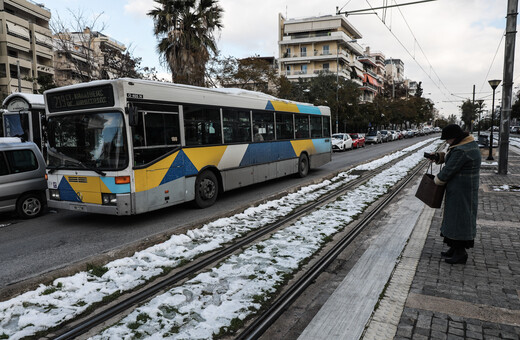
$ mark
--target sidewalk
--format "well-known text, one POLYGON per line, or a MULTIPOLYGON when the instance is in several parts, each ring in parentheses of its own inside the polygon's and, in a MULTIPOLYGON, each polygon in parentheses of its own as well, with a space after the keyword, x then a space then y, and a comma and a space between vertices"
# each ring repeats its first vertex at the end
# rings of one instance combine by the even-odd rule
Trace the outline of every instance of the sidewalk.
POLYGON ((439 253, 447 249, 439 235, 443 209, 431 209, 421 204, 417 206, 413 196, 415 188, 411 189, 396 206, 395 216, 380 223, 392 225, 393 220, 412 224, 409 228, 405 226, 398 235, 390 226, 379 236, 387 240, 378 240, 379 244, 367 250, 360 260, 334 292, 302 333, 299 339, 397 339, 520 339, 520 149, 511 146, 509 153, 508 176, 496 175, 497 164, 484 161, 480 176, 479 207, 475 247, 468 251, 469 257, 466 265, 448 265, 439 253), (396 239, 403 237, 407 245, 395 244, 396 239))
POLYGON ((469 257, 466 265, 448 265, 440 258, 440 252, 445 249, 439 233, 443 210, 436 210, 422 253, 397 329, 395 339, 520 339, 520 191, 505 190, 504 185, 514 186, 520 190, 520 149, 511 147, 509 154, 508 175, 504 176, 496 174, 497 166, 483 166, 480 179, 479 206, 475 247, 469 250, 469 257))

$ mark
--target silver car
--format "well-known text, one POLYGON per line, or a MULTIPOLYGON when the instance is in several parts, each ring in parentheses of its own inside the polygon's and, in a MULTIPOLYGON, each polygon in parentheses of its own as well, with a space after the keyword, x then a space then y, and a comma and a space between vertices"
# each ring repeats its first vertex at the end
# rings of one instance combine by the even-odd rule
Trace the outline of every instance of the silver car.
POLYGON ((365 143, 368 144, 376 144, 381 143, 383 142, 381 132, 379 131, 374 130, 370 130, 370 131, 366 133, 365 138, 365 143))
POLYGON ((38 216, 43 212, 46 205, 46 194, 47 182, 45 176, 45 162, 41 153, 35 144, 31 142, 23 142, 18 138, 0 138, 0 212, 4 212, 16 210, 19 216, 23 218, 33 218, 38 216))

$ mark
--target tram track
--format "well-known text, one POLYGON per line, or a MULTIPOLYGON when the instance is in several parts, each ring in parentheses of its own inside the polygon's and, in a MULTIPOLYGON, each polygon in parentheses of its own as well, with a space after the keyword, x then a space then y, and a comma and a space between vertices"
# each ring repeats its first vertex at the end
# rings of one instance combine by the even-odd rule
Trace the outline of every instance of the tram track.
POLYGON ((254 319, 235 339, 246 340, 258 339, 287 309, 318 277, 342 253, 375 218, 378 214, 390 204, 393 200, 425 166, 426 162, 422 162, 419 166, 416 167, 412 174, 403 180, 372 209, 348 232, 323 255, 291 285, 285 289, 276 300, 271 303, 270 307, 264 310, 261 314, 257 315, 254 319))
MULTIPOLYGON (((298 219, 339 196, 366 182, 378 174, 394 165, 397 160, 394 160, 373 170, 365 170, 356 178, 339 188, 322 196, 318 200, 301 206, 288 215, 265 227, 237 240, 232 244, 194 261, 189 267, 179 269, 174 274, 163 279, 116 303, 100 312, 75 321, 68 327, 64 327, 59 331, 49 335, 56 339, 70 339, 75 338, 104 323, 134 306, 179 283, 205 268, 248 245, 289 223, 298 219)), ((363 223, 357 223, 356 231, 349 232, 348 241, 342 241, 340 245, 334 246, 336 255, 329 255, 330 260, 319 261, 324 269, 328 263, 352 241, 370 221, 399 191, 395 191, 389 195, 376 209, 372 209, 363 219, 363 223)), ((254 328, 259 329, 254 331, 250 328, 240 336, 246 338, 254 338, 261 330, 265 330, 265 325, 269 324, 271 318, 262 316, 259 320, 268 320, 256 322, 254 328)), ((290 301, 298 295, 298 289, 291 288, 290 298, 285 301, 290 301)), ((285 303, 276 302, 274 306, 279 304, 278 310, 270 315, 279 315, 279 311, 284 309, 285 303)), ((313 280, 312 274, 310 278, 304 279, 303 287, 313 280)), ((414 172, 419 172, 421 167, 414 172)))

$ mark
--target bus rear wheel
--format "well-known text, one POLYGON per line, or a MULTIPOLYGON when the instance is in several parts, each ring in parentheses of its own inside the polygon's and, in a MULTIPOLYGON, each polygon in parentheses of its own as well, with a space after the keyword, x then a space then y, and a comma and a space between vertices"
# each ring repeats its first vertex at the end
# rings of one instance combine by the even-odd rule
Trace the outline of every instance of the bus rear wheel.
POLYGON ((298 176, 301 178, 306 177, 309 171, 309 160, 307 155, 303 153, 302 153, 299 158, 298 165, 298 176))
POLYGON ((195 203, 197 207, 201 208, 205 208, 210 206, 214 204, 217 198, 219 188, 217 179, 215 175, 212 171, 204 171, 197 177, 195 185, 195 203))

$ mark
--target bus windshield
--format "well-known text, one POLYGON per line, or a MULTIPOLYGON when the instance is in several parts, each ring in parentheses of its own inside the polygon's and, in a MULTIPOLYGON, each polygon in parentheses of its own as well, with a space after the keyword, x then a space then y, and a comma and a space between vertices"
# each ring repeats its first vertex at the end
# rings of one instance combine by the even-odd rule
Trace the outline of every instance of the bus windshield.
POLYGON ((85 113, 54 116, 49 118, 47 123, 48 139, 48 168, 53 169, 72 168, 108 170, 123 170, 128 164, 128 150, 125 135, 123 116, 121 112, 110 112, 106 113, 85 113))

